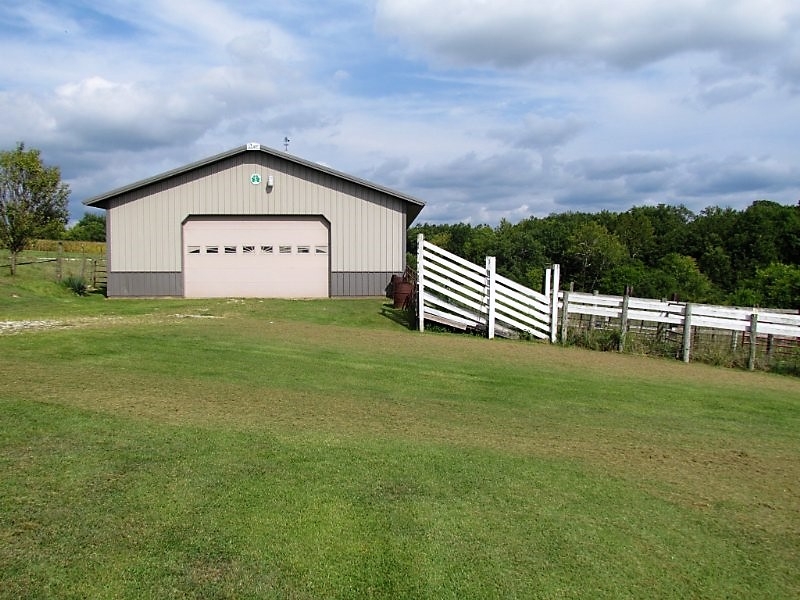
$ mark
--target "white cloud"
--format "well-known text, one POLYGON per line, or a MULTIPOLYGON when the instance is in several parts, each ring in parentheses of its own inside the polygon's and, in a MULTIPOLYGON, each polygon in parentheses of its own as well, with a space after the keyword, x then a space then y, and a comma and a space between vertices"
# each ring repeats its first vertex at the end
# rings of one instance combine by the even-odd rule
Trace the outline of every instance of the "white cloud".
POLYGON ((766 87, 764 83, 755 80, 737 79, 738 80, 725 81, 716 83, 698 92, 697 99, 702 106, 711 107, 721 104, 737 101, 749 97, 762 90, 766 87))
POLYGON ((166 94, 159 88, 141 84, 115 83, 99 77, 92 77, 75 83, 65 84, 57 88, 52 108, 59 130, 72 133, 71 145, 112 145, 117 148, 135 149, 160 145, 170 145, 181 139, 194 139, 199 136, 214 118, 213 107, 202 99, 173 91, 166 94))
POLYGON ((758 192, 767 193, 783 190, 800 182, 800 168, 785 163, 774 158, 767 157, 729 156, 719 160, 700 160, 687 165, 687 173, 689 177, 683 188, 687 193, 697 196, 725 196, 758 192))
POLYGON ((376 9, 378 25, 382 31, 394 36, 409 50, 439 63, 458 65, 483 65, 510 68, 528 65, 537 61, 562 60, 596 61, 624 67, 636 67, 681 53, 707 51, 740 57, 757 52, 777 52, 786 41, 796 35, 793 25, 797 20, 800 9, 792 0, 729 0, 725 2, 689 0, 637 0, 610 0, 601 4, 590 0, 565 0, 550 3, 519 0, 378 0, 376 9))
POLYGON ((515 147, 539 151, 564 145, 578 135, 588 125, 575 116, 570 116, 560 119, 542 116, 535 114, 524 115, 521 123, 514 127, 496 132, 497 137, 505 140, 515 147))
POLYGON ((668 152, 643 152, 639 151, 609 156, 583 158, 572 162, 567 165, 568 170, 580 177, 592 180, 612 180, 630 176, 635 176, 657 172, 661 172, 675 165, 677 159, 668 152))

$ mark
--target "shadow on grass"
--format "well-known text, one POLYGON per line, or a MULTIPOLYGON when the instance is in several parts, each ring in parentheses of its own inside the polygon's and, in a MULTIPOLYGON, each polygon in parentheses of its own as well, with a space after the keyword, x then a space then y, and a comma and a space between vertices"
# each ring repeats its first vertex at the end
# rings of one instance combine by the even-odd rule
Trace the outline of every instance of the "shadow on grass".
POLYGON ((408 329, 412 329, 412 324, 411 311, 404 309, 395 309, 392 302, 387 302, 382 305, 380 315, 399 325, 401 325, 408 329))

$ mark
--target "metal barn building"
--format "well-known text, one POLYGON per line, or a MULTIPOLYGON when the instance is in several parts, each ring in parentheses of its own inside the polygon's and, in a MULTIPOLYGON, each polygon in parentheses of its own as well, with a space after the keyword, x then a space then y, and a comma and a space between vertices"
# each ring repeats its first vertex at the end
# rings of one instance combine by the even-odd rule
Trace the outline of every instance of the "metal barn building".
POLYGON ((311 297, 383 295, 392 274, 401 273, 405 267, 406 231, 425 204, 412 197, 258 144, 252 143, 86 200, 83 204, 107 210, 108 295, 112 297, 163 296, 206 297, 311 297))

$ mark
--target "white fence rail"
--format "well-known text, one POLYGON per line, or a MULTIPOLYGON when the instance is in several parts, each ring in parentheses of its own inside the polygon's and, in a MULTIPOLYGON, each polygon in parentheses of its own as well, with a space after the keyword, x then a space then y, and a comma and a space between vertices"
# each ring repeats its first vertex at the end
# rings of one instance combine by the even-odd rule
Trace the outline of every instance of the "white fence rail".
POLYGON ((598 318, 618 320, 621 337, 620 345, 624 344, 624 337, 631 321, 665 324, 682 331, 683 337, 682 349, 684 361, 689 363, 693 330, 699 328, 745 333, 749 336, 751 347, 750 367, 755 359, 755 349, 759 335, 778 338, 800 340, 800 315, 754 308, 733 307, 662 301, 648 299, 570 292, 559 292, 559 308, 561 312, 561 339, 566 339, 570 315, 588 315, 591 319, 598 318))
POLYGON ((556 264, 546 272, 544 293, 530 289, 497 274, 494 257, 487 257, 485 266, 472 263, 424 240, 422 233, 418 237, 417 276, 417 301, 420 331, 424 330, 425 319, 464 329, 468 328, 485 329, 491 339, 494 335, 508 336, 513 331, 524 332, 536 338, 556 340, 557 328, 557 300, 553 293, 559 286, 559 268, 556 264))
MULTIPOLYGON (((757 333, 787 337, 800 337, 800 315, 777 312, 754 308, 744 308, 662 301, 630 297, 627 300, 627 320, 638 320, 657 323, 664 323, 684 327, 689 312, 689 326, 745 332, 751 332, 753 316, 757 324, 757 333)), ((567 314, 579 314, 622 319, 626 297, 570 292, 559 292, 559 307, 562 312, 566 309, 567 314)))

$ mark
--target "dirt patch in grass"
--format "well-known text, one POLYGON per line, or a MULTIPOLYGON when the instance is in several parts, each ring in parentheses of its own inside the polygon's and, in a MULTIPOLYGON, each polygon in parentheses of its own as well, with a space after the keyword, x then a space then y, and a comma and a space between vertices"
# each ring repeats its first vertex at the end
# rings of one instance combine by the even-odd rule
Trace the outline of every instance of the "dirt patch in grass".
POLYGON ((33 331, 57 328, 66 326, 62 321, 52 320, 22 320, 20 321, 0 321, 0 335, 7 334, 14 334, 29 331, 33 331))
POLYGON ((98 327, 108 327, 122 325, 154 323, 185 319, 216 319, 221 317, 205 314, 187 314, 178 313, 169 315, 110 316, 87 317, 59 320, 53 319, 0 321, 0 335, 4 335, 60 329, 98 327))

